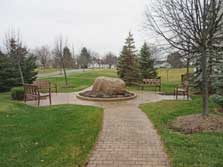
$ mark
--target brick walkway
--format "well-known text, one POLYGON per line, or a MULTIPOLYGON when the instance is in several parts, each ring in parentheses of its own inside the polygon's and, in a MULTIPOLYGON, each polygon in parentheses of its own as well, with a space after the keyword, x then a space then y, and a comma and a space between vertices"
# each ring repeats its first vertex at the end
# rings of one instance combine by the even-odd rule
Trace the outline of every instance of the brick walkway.
MULTIPOLYGON (((91 154, 88 162, 87 167, 169 167, 169 164, 167 156, 164 150, 159 136, 153 126, 151 122, 147 117, 138 107, 138 105, 147 102, 159 101, 165 99, 174 99, 174 96, 164 96, 150 92, 142 92, 137 92, 137 98, 133 100, 118 102, 96 102, 86 101, 80 100, 76 98, 75 93, 63 93, 53 94, 52 100, 54 104, 78 104, 99 106, 104 108, 104 117, 103 128, 95 147, 95 148, 91 154)), ((48 105, 48 99, 41 101, 42 106, 48 105)))
POLYGON ((115 105, 105 108, 104 117, 104 124, 103 129, 96 145, 96 147, 91 156, 87 167, 165 167, 169 166, 167 157, 163 150, 163 146, 162 145, 159 137, 153 127, 152 123, 148 119, 146 115, 138 109, 136 105, 121 105, 117 106, 115 105))

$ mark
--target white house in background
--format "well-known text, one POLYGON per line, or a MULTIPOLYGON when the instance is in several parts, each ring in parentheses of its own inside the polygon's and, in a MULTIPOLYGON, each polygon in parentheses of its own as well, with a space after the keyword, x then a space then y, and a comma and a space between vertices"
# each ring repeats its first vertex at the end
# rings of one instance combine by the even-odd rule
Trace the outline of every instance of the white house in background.
POLYGON ((154 67, 157 68, 169 68, 172 66, 167 62, 167 58, 170 53, 169 50, 168 50, 164 48, 159 48, 153 55, 154 63, 154 67))
POLYGON ((171 68, 171 66, 167 61, 167 53, 165 56, 163 53, 162 57, 158 58, 160 59, 155 59, 154 63, 154 67, 157 68, 171 68))
POLYGON ((166 60, 164 61, 155 61, 154 66, 156 68, 171 68, 171 66, 166 60))

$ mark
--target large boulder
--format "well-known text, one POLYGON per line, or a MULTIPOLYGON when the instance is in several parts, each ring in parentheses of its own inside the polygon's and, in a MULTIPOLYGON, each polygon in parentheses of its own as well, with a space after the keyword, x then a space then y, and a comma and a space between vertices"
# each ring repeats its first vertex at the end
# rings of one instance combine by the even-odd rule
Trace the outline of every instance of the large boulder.
POLYGON ((105 94, 110 95, 123 94, 121 93, 125 92, 125 82, 122 80, 118 78, 101 77, 97 77, 93 85, 92 91, 95 92, 99 92, 105 94))

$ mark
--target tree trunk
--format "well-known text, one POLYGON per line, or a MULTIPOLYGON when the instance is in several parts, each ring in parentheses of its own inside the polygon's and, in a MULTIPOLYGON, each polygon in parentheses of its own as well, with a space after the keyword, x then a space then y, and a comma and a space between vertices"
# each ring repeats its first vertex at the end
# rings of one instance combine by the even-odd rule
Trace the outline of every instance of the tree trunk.
MULTIPOLYGON (((211 56, 209 59, 209 63, 207 64, 209 64, 208 68, 209 76, 212 76, 213 74, 213 61, 211 56)), ((208 90, 209 94, 212 94, 213 92, 211 84, 212 86, 212 82, 211 78, 208 82, 209 86, 208 84, 208 90)))
POLYGON ((167 81, 169 81, 169 71, 168 67, 166 71, 167 73, 167 81))
POLYGON ((18 65, 20 76, 22 84, 24 84, 24 79, 21 67, 20 63, 19 61, 18 65))
POLYGON ((205 116, 209 115, 208 114, 208 86, 207 71, 207 53, 206 48, 202 48, 201 62, 202 76, 202 95, 203 105, 202 103, 203 110, 202 114, 205 116))
POLYGON ((65 84, 67 87, 68 83, 67 76, 65 67, 64 62, 62 57, 62 66, 64 74, 65 80, 65 84))
POLYGON ((190 64, 190 60, 191 59, 187 58, 187 68, 186 66, 187 70, 187 78, 189 75, 189 70, 190 64))

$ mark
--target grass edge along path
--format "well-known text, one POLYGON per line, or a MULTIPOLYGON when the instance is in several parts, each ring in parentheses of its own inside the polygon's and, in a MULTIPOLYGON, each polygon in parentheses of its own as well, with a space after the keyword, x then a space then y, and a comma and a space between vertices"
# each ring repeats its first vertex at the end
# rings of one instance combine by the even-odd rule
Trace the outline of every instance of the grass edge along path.
POLYGON ((10 100, 9 93, 0 93, 0 149, 0 166, 9 167, 48 167, 61 166, 65 167, 82 166, 86 163, 89 155, 95 144, 100 131, 102 127, 103 111, 101 108, 88 106, 72 105, 61 105, 46 107, 33 107, 17 102, 13 102, 10 100))
MULTIPOLYGON (((191 101, 165 101, 143 104, 139 106, 147 115, 149 119, 153 122, 154 126, 158 131, 161 137, 164 144, 172 165, 172 167, 223 167, 223 132, 204 132, 196 133, 188 135, 177 132, 175 132, 171 129, 169 127, 168 123, 173 120, 178 116, 188 115, 192 114, 196 114, 201 112, 201 97, 196 97, 191 101)), ((213 112, 214 105, 210 102, 210 110, 215 114, 220 114, 213 112)))

